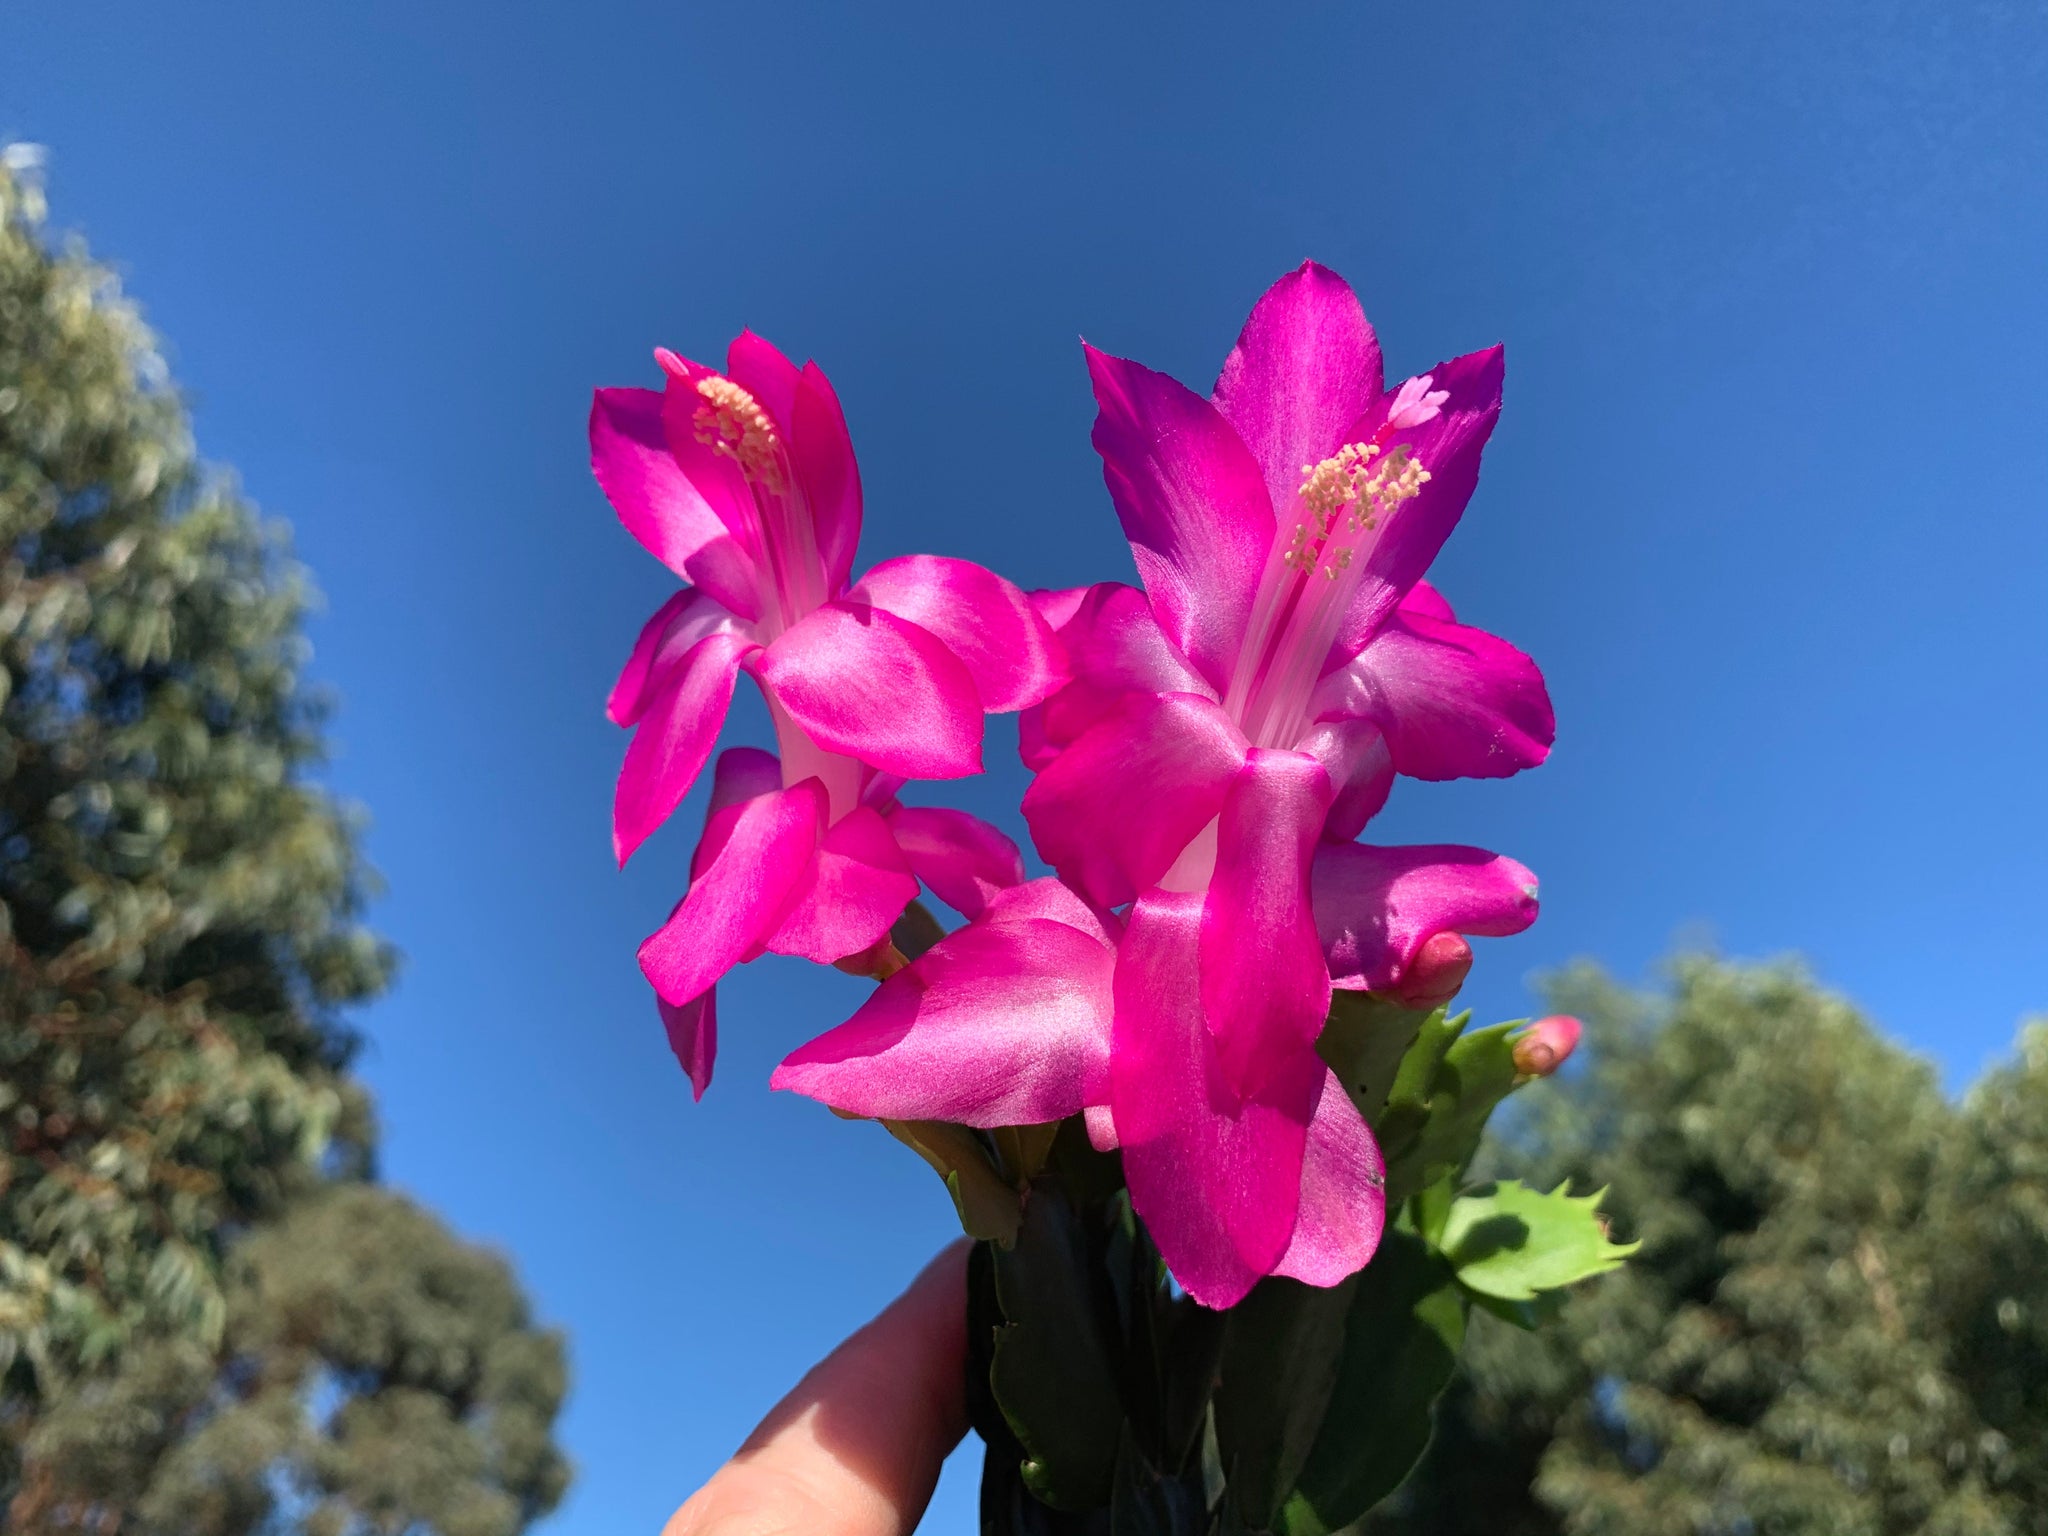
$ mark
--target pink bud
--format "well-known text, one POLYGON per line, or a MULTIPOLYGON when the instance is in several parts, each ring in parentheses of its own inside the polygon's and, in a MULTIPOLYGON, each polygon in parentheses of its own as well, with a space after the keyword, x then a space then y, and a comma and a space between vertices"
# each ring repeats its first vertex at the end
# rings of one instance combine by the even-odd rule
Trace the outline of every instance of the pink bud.
POLYGON ((1394 994, 1405 1006, 1415 1009, 1431 1009, 1449 1002, 1461 988, 1471 969, 1473 957, 1469 943, 1460 934, 1445 932, 1434 935, 1423 944, 1393 989, 1394 994))
POLYGON ((1573 1016, 1555 1015, 1537 1020, 1516 1036, 1512 1050, 1512 1060, 1517 1071, 1527 1076, 1548 1076, 1555 1072, 1575 1049, 1582 1031, 1581 1022, 1573 1016))

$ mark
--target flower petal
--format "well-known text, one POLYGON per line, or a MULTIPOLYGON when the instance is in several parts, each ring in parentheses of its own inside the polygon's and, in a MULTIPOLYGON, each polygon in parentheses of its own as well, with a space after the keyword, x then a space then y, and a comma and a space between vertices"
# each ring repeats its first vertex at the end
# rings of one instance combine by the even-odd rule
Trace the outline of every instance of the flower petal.
POLYGON ((1277 281, 1256 303, 1218 379, 1211 399, 1232 425, 1262 469, 1274 509, 1293 509, 1305 468, 1332 456, 1347 442, 1346 431, 1380 399, 1384 384, 1380 347, 1354 292, 1340 276, 1311 261, 1277 281))
POLYGON ((716 371, 661 349, 656 355, 666 375, 662 409, 662 424, 667 447, 678 468, 749 559, 760 556, 759 534, 753 494, 736 458, 697 437, 697 412, 706 404, 697 387, 701 380, 718 377, 716 371))
POLYGON ((851 1020, 790 1054, 772 1076, 771 1086, 803 1093, 849 1113, 877 1118, 939 1119, 981 1127, 1045 1123, 1078 1113, 1090 1095, 1101 1096, 1108 1063, 1114 951, 1090 934, 1045 918, 1017 918, 1004 923, 975 923, 950 935, 882 985, 851 1020))
POLYGON ((627 531, 668 568, 683 576, 689 558, 707 543, 725 532, 724 524, 670 453, 663 424, 663 393, 636 388, 602 388, 595 391, 589 425, 592 470, 627 531))
POLYGON ((1255 1094, 1272 1071, 1283 1070, 1300 1053, 1312 1054, 1329 1009, 1330 983, 1311 907, 1309 871, 1334 790, 1328 775, 1313 757, 1293 752, 1254 748, 1231 786, 1220 812, 1216 861, 1204 904, 1200 964, 1200 998, 1222 1069, 1239 1094, 1255 1094))
POLYGON ((800 374, 795 364, 772 343, 747 328, 729 344, 725 373, 730 380, 748 391, 764 407, 780 429, 787 434, 792 424, 800 374))
POLYGON ((1381 1152, 1371 1131, 1333 1072, 1327 1074, 1308 1133, 1299 1216, 1289 1247, 1273 1272, 1316 1286, 1329 1288, 1365 1266, 1376 1250, 1385 1222, 1385 1171, 1381 1152))
POLYGON ((1130 694, 1115 713, 1085 733, 1033 780, 1021 805, 1039 853, 1065 878, 1103 905, 1118 906, 1159 881, 1186 845, 1216 816, 1245 758, 1248 744, 1217 704, 1192 694, 1130 694))
POLYGON ((1068 623, 1093 587, 1081 586, 1064 589, 1033 589, 1027 596, 1035 611, 1056 633, 1068 623))
MULTIPOLYGON (((760 748, 743 746, 725 749, 714 764, 714 778, 707 811, 707 825, 723 809, 781 788, 781 765, 775 755, 760 748)), ((704 853, 704 845, 700 843, 699 854, 704 853)))
POLYGON ((671 1050, 691 1082, 694 1100, 700 1100, 711 1082, 717 1042, 715 986, 686 1003, 676 1006, 657 994, 657 1004, 671 1050))
POLYGON ((889 829, 916 877, 940 899, 970 920, 980 916, 995 893, 1024 881, 1023 861, 1017 845, 997 828, 961 810, 938 807, 899 807, 888 815, 889 829))
POLYGON ((1058 922, 1093 936, 1099 942, 1112 947, 1120 940, 1123 930, 1120 920, 1110 911, 1091 902, 1058 879, 1043 877, 1005 889, 992 896, 980 922, 990 925, 1038 919, 1058 922))
POLYGON ((1255 1097, 1239 1099, 1225 1081, 1203 1013, 1197 976, 1203 901, 1200 893, 1149 892, 1135 904, 1117 960, 1109 1102, 1133 1204, 1179 1283, 1201 1304, 1215 1309, 1232 1305, 1281 1260, 1293 1233, 1302 1190, 1307 1129, 1326 1069, 1312 1050, 1282 1064, 1255 1097))
POLYGON ((650 674, 643 710, 624 759, 615 794, 613 843, 621 865, 674 810, 694 783, 722 727, 741 660, 758 647, 748 636, 719 631, 650 674))
POLYGON ((1477 848, 1449 845, 1389 847, 1325 843, 1316 854, 1312 876, 1316 920, 1335 986, 1375 990, 1392 986, 1426 941, 1440 932, 1505 937, 1529 927, 1538 912, 1535 876, 1518 862, 1477 848))
POLYGON ((694 875, 689 890, 667 920, 640 948, 639 959, 644 974, 663 998, 678 1006, 698 997, 733 966, 759 953, 762 940, 775 929, 795 890, 812 865, 825 815, 826 796, 814 780, 747 799, 725 811, 724 836, 715 852, 694 875))
POLYGON ((1503 777, 1544 762, 1555 736, 1554 714, 1541 672, 1526 654, 1487 632, 1404 608, 1391 618, 1352 663, 1325 677, 1319 686, 1315 708, 1375 720, 1387 737, 1394 769, 1415 778, 1503 777))
MULTIPOLYGON (((1449 394, 1435 417, 1391 434, 1386 449, 1406 444, 1431 478, 1413 499, 1400 507, 1371 553, 1332 650, 1332 665, 1354 657, 1430 565, 1459 520, 1476 487, 1482 453, 1500 411, 1504 367, 1502 349, 1498 346, 1444 363, 1431 371, 1432 388, 1449 394)), ((1393 398, 1391 393, 1353 431, 1367 438, 1377 428, 1393 398)))
POLYGON ((979 772, 983 712, 971 675, 947 647, 929 631, 872 605, 841 599, 815 610, 774 641, 756 662, 756 674, 778 704, 819 746, 909 778, 952 779, 979 772))
POLYGON ((1065 663, 1061 645, 1020 589, 974 562, 937 556, 911 555, 885 561, 868 570, 849 597, 873 604, 934 634, 948 646, 973 678, 983 709, 992 713, 1014 711, 1039 702, 1065 681, 1065 663))
POLYGON ((1188 693, 1212 698, 1216 694, 1167 639, 1141 591, 1121 583, 1103 583, 1089 589, 1059 633, 1073 679, 1045 702, 1038 724, 1044 740, 1055 753, 1115 710, 1129 693, 1188 693))
POLYGON ((683 588, 666 601, 643 627, 607 701, 607 716, 622 727, 634 725, 647 707, 649 678, 670 659, 683 655, 708 635, 737 627, 737 619, 713 597, 695 588, 683 588))
POLYGON ((862 524, 862 489, 857 462, 841 405, 825 373, 814 363, 806 363, 797 387, 791 426, 791 455, 811 508, 818 547, 828 575, 828 591, 841 592, 849 579, 862 524))
POLYGON ((1213 406, 1166 375, 1085 347, 1099 409, 1092 439, 1104 462, 1105 479, 1155 613, 1170 639, 1218 693, 1227 687, 1274 532, 1274 512, 1260 469, 1232 427, 1213 406))
POLYGON ((819 843, 815 864, 796 885, 794 901, 773 934, 763 941, 768 950, 826 963, 857 953, 879 941, 917 893, 918 882, 881 816, 870 807, 858 806, 830 826, 819 843))
POLYGON ((1354 839, 1387 802, 1396 775, 1391 753, 1379 727, 1369 719, 1342 718, 1317 721, 1296 745, 1296 749, 1315 757, 1326 768, 1337 790, 1323 830, 1324 838, 1339 842, 1354 839))
POLYGON ((1455 615, 1452 606, 1436 587, 1426 579, 1419 579, 1399 603, 1399 611, 1455 623, 1455 615))

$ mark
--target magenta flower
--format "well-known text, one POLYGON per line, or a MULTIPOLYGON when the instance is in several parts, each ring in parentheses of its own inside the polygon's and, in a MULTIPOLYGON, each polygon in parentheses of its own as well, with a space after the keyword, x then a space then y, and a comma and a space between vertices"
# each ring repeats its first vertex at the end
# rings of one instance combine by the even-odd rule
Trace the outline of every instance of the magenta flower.
POLYGON ((1089 1071, 1032 1073, 997 1044, 994 998, 1058 1033, 1036 996, 1050 937, 1028 924, 989 921, 955 937, 846 1025, 792 1057, 776 1080, 850 1110, 893 1094, 891 1114, 998 1124, 977 1114, 1086 1109, 1097 1140, 1121 1143, 1131 1197, 1183 1286, 1207 1305, 1228 1306, 1267 1272, 1340 1278, 1370 1257, 1383 1217, 1370 1138, 1314 1051, 1333 987, 1395 989, 1439 935, 1516 933, 1535 917, 1535 880, 1519 863, 1465 847, 1373 848, 1349 842, 1386 800, 1394 777, 1500 776, 1543 760, 1554 728, 1541 676, 1521 652, 1457 621, 1422 576, 1469 500, 1500 399, 1500 350, 1460 358, 1386 391, 1374 333, 1343 280, 1311 263, 1277 283, 1256 306, 1208 401, 1143 366, 1087 351, 1100 411, 1094 439, 1145 590, 1110 584, 1038 599, 1066 645, 1073 681, 1025 717, 1025 757, 1040 772, 1023 804, 1038 849, 1093 910, 1130 906, 1121 931, 1100 940, 1112 980, 1094 990, 1089 1071), (984 1019, 977 1028, 927 1028, 926 1018, 984 1019), (976 1088, 994 1075, 1003 1091, 978 1108, 976 1088), (1012 998, 1013 975, 1035 978, 1012 998))
POLYGON ((1008 838, 961 812, 900 808, 894 794, 906 780, 978 773, 985 714, 1034 705, 1065 680, 1061 646, 1019 589, 970 561, 916 555, 883 562, 849 585, 862 511, 860 477, 839 401, 815 363, 799 368, 750 331, 732 342, 724 374, 659 350, 666 390, 598 389, 590 422, 593 470, 629 532, 689 584, 646 623, 608 700, 609 717, 634 731, 615 792, 614 845, 622 863, 682 802, 711 754, 742 668, 762 687, 781 755, 738 748, 722 756, 688 894, 640 951, 677 1053, 701 1095, 715 1053, 715 980, 733 965, 767 950, 831 962, 875 946, 922 882, 972 917, 988 892, 1022 878, 1021 860, 1008 838))

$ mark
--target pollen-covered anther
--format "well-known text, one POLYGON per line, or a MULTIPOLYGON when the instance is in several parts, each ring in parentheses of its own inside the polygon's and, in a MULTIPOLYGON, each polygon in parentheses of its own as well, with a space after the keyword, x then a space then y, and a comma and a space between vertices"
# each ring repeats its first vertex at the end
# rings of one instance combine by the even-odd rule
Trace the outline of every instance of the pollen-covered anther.
POLYGON ((1336 516, 1359 498, 1362 482, 1370 474, 1370 466, 1380 449, 1370 443, 1347 444, 1335 455, 1316 464, 1302 466, 1303 482, 1298 490, 1307 511, 1322 519, 1326 530, 1333 524, 1336 516))
POLYGON ((695 439, 734 460, 748 479, 777 494, 786 488, 782 457, 776 423, 750 392, 726 377, 710 375, 698 380, 695 388, 704 401, 692 415, 695 439))
POLYGON ((1304 573, 1314 569, 1316 564, 1316 551, 1309 547, 1310 530, 1307 524, 1297 524, 1294 529, 1289 547, 1282 556, 1283 563, 1304 573))
POLYGON ((1406 444, 1397 446, 1378 462, 1360 487, 1351 512, 1353 528, 1372 530, 1403 503, 1417 495, 1431 477, 1406 444))

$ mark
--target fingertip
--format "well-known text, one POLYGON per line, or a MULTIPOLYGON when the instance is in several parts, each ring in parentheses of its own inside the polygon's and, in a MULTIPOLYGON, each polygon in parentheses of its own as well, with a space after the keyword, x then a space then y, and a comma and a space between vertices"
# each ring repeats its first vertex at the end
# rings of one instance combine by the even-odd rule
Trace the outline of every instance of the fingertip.
POLYGON ((731 1461, 676 1513, 663 1536, 906 1536, 921 1517, 947 1455, 967 1431, 964 1389, 967 1242, 962 1238, 939 1252, 895 1301, 840 1345, 770 1412, 731 1461))

